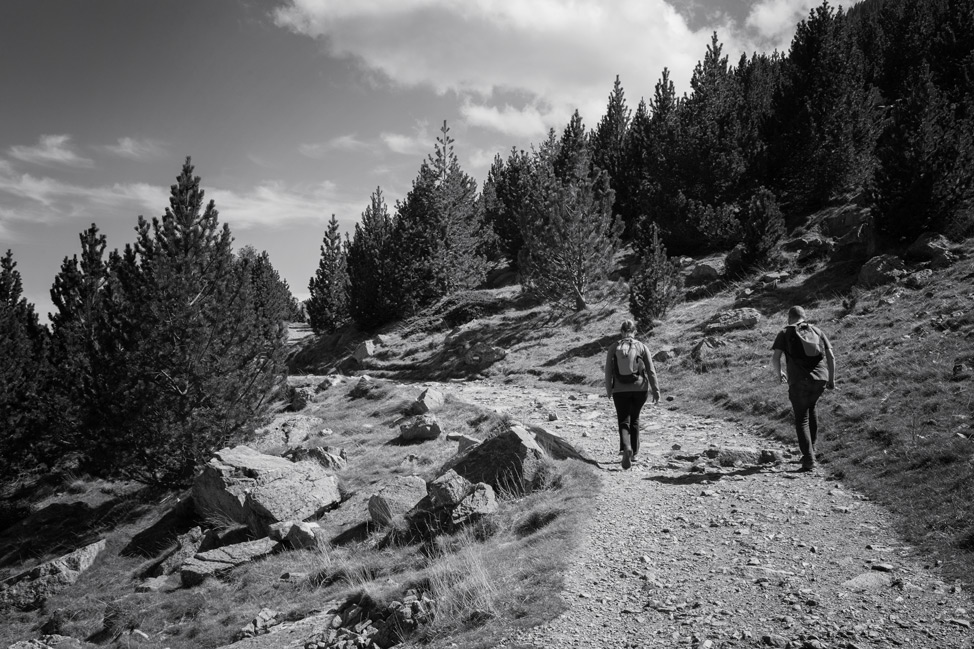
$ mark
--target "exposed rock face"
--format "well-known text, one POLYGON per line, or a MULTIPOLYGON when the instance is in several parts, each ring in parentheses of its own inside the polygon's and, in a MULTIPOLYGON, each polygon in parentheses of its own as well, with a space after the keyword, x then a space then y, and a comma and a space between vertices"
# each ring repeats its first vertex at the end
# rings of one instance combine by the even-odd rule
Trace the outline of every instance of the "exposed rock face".
POLYGON ((528 424, 520 427, 532 435, 537 444, 546 452, 548 456, 558 460, 573 459, 599 467, 599 463, 578 450, 563 437, 540 426, 528 424))
POLYGON ((376 346, 374 342, 370 340, 367 340, 358 345, 353 354, 354 359, 360 363, 366 359, 372 357, 375 353, 376 346))
POLYGON ((924 233, 907 250, 906 254, 908 258, 920 261, 929 261, 933 267, 945 267, 951 265, 956 259, 955 255, 951 252, 949 240, 941 234, 935 233, 924 233))
POLYGON ((334 471, 339 471, 344 470, 347 466, 347 455, 344 449, 328 446, 325 447, 317 446, 307 448, 301 447, 289 450, 283 456, 293 462, 298 462, 306 460, 313 460, 327 470, 334 471))
POLYGON ((709 333, 718 333, 738 329, 746 329, 755 327, 761 320, 762 316, 758 311, 752 308, 742 308, 716 313, 705 326, 705 330, 709 333))
POLYGON ((862 225, 871 223, 872 219, 869 208, 864 208, 853 205, 848 205, 825 218, 821 224, 821 228, 824 234, 831 237, 840 238, 858 229, 862 225))
POLYGON ((482 342, 477 342, 467 349, 463 357, 463 362, 468 366, 475 368, 484 368, 497 362, 504 359, 508 353, 503 348, 482 342))
POLYGON ((394 519, 402 517, 427 495, 426 481, 417 476, 399 476, 392 482, 370 497, 368 505, 369 514, 373 523, 381 527, 388 526, 394 519))
POLYGON ((488 484, 480 483, 473 486, 471 492, 452 509, 450 522, 453 527, 457 527, 483 516, 497 512, 498 507, 494 490, 488 484))
POLYGON ((513 429, 484 441, 464 455, 449 467, 473 483, 485 483, 491 485, 495 491, 504 490, 521 493, 536 486, 543 476, 544 452, 531 434, 524 430, 513 429))
POLYGON ((439 508, 452 508, 457 505, 472 492, 473 486, 469 481, 458 474, 453 470, 448 470, 447 472, 427 484, 427 492, 434 507, 439 508))
POLYGON ((415 414, 424 414, 437 411, 443 407, 444 401, 444 395, 440 392, 431 388, 423 391, 411 406, 410 411, 415 414))
POLYGON ((446 436, 448 440, 458 442, 458 453, 463 453, 468 449, 480 444, 480 440, 468 435, 457 433, 450 433, 446 436))
POLYGON ((5 580, 0 586, 0 610, 11 607, 23 610, 33 610, 43 605, 44 601, 67 585, 74 583, 84 571, 88 569, 105 547, 105 540, 100 540, 55 559, 39 565, 5 580))
POLYGON ((858 279, 858 285, 868 288, 891 283, 905 275, 904 262, 897 255, 885 254, 870 258, 861 268, 858 279))
POLYGON ((697 263, 691 270, 688 277, 692 281, 701 282, 710 281, 718 278, 723 272, 723 264, 715 260, 705 260, 697 263))
POLYGON ((261 447, 297 445, 313 436, 320 434, 325 425, 324 420, 318 417, 295 414, 277 415, 270 424, 258 430, 258 437, 261 441, 261 447))
POLYGON ((435 415, 429 414, 412 417, 400 426, 400 433, 403 439, 407 441, 422 440, 433 440, 439 437, 441 433, 441 429, 435 415))
POLYGON ((841 259, 850 259, 867 258, 875 254, 877 245, 874 228, 871 223, 863 223, 840 238, 836 240, 834 247, 834 258, 841 259))
POLYGON ((291 520, 304 520, 320 514, 341 502, 337 479, 325 471, 317 462, 305 461, 293 463, 283 458, 259 453, 245 446, 220 450, 197 478, 193 487, 193 499, 200 513, 217 512, 231 520, 245 524, 258 536, 264 536, 272 523, 291 520))
POLYGON ((208 577, 222 574, 238 566, 266 556, 280 549, 280 543, 268 537, 257 540, 231 545, 201 553, 183 563, 180 569, 180 576, 183 586, 190 587, 200 584, 208 577))
POLYGON ((306 549, 319 547, 319 538, 323 538, 323 532, 318 524, 301 521, 287 521, 280 523, 276 523, 271 526, 269 536, 272 540, 279 541, 293 549, 306 549))

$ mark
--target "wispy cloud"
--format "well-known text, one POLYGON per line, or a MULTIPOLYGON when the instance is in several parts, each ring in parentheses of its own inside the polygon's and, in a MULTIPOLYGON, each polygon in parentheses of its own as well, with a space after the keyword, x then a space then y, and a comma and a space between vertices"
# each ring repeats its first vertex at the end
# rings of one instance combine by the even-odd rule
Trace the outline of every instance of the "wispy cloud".
POLYGON ((361 140, 354 134, 346 134, 322 143, 307 143, 299 145, 299 153, 307 157, 317 159, 325 158, 336 151, 346 152, 367 150, 373 148, 373 145, 361 140))
POLYGON ((429 133, 427 121, 418 121, 412 133, 408 134, 386 132, 380 133, 380 140, 387 149, 397 154, 410 155, 420 155, 432 151, 435 138, 429 133))
POLYGON ((131 159, 148 159, 165 155, 166 151, 165 145, 159 141, 151 139, 139 139, 128 137, 123 137, 118 139, 117 144, 103 146, 105 150, 114 155, 131 159))
MULTIPOLYGON (((797 24, 808 17, 811 10, 821 5, 821 0, 761 0, 753 5, 745 21, 745 25, 756 35, 756 40, 767 48, 772 47, 781 51, 787 51, 794 36, 797 24)), ((833 0, 829 3, 833 8, 842 7, 847 9, 858 2, 858 0, 833 0)))
POLYGON ((71 136, 64 134, 57 135, 41 135, 36 146, 13 145, 8 152, 10 156, 24 162, 41 165, 62 165, 88 168, 94 165, 93 160, 84 157, 75 152, 71 146, 71 136))
POLYGON ((359 215, 367 202, 360 197, 351 198, 342 194, 333 182, 325 182, 308 186, 292 186, 279 181, 265 181, 250 191, 240 192, 216 188, 207 192, 207 196, 215 201, 222 220, 230 224, 232 229, 291 224, 324 222, 332 213, 345 217, 359 215))
POLYGON ((501 106, 493 106, 481 104, 475 104, 468 99, 461 107, 461 114, 469 125, 480 127, 498 132, 502 134, 520 138, 535 137, 543 137, 547 132, 549 124, 566 122, 569 115, 561 113, 556 115, 550 110, 542 112, 538 107, 530 105, 520 109, 515 108, 508 104, 501 106))

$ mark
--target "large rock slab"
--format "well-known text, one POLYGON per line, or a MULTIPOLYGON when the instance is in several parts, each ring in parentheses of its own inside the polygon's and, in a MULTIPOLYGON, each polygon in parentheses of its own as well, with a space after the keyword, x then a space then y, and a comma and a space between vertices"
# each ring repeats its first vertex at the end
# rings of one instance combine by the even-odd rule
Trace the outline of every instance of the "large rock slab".
POLYGON ((756 327, 761 320, 762 316, 756 309, 750 308, 744 308, 725 311, 715 314, 705 326, 706 333, 718 333, 738 329, 747 329, 756 327))
POLYGON ((443 407, 445 400, 444 395, 438 391, 430 388, 423 391, 411 406, 410 411, 414 414, 424 414, 437 411, 443 407))
POLYGON ((480 483, 472 486, 471 491, 451 510, 451 526, 457 527, 474 521, 481 517, 495 513, 498 508, 495 492, 491 486, 484 483, 480 483))
POLYGON ((532 435, 538 445, 546 452, 548 456, 558 460, 564 460, 573 459, 596 466, 600 466, 598 462, 581 452, 563 437, 540 426, 528 424, 519 426, 532 435))
POLYGON ((437 439, 441 433, 441 429, 435 415, 428 414, 412 417, 400 426, 400 433, 403 440, 408 441, 425 441, 437 439))
POLYGON ((369 515, 373 523, 381 527, 387 526, 396 519, 402 517, 427 495, 427 486, 425 481, 417 476, 399 476, 391 483, 385 486, 370 497, 368 504, 369 515))
POLYGON ((519 493, 529 491, 538 485, 544 473, 545 452, 530 433, 523 429, 513 428, 483 442, 458 458, 446 469, 452 469, 472 483, 487 483, 496 491, 519 493))
POLYGON ((263 454, 244 446, 219 450, 193 484, 193 499, 201 515, 216 512, 236 522, 245 524, 258 536, 266 535, 271 524, 291 520, 299 521, 318 516, 342 501, 337 479, 314 461, 290 462, 284 458, 263 454))
POLYGON ((180 568, 180 576, 182 584, 187 587, 198 585, 211 576, 217 576, 225 573, 240 565, 253 561, 273 553, 281 548, 281 544, 268 537, 257 540, 231 545, 201 553, 186 561, 180 568))
POLYGON ((105 547, 104 539, 73 551, 58 558, 36 566, 3 581, 0 585, 0 610, 9 607, 25 610, 33 610, 42 606, 45 600, 68 585, 74 583, 92 564, 105 547))
POLYGON ((433 506, 437 508, 454 508, 472 492, 474 485, 451 469, 427 484, 427 493, 433 506))
POLYGON ((862 266, 858 278, 858 285, 867 288, 893 283, 906 274, 905 265, 902 259, 895 255, 885 254, 871 258, 862 266))
POLYGON ((462 359, 463 363, 472 368, 483 369, 507 357, 507 351, 501 347, 482 342, 477 342, 464 352, 462 359))

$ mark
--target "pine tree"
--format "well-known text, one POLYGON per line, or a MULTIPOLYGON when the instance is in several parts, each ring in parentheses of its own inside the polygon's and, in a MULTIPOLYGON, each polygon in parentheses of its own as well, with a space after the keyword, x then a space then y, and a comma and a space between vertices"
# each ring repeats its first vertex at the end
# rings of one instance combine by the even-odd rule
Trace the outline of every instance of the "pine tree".
POLYGON ((356 224, 354 234, 350 240, 346 239, 344 247, 349 285, 348 294, 348 306, 350 315, 358 328, 367 331, 371 331, 394 318, 393 299, 398 292, 396 286, 398 279, 392 271, 391 258, 393 254, 393 224, 381 190, 378 186, 370 198, 370 203, 362 215, 361 222, 356 224))
POLYGON ((727 268, 729 275, 747 271, 771 261, 775 248, 785 232, 785 222, 775 195, 768 189, 760 187, 751 197, 741 217, 741 243, 743 247, 739 268, 727 268))
POLYGON ((51 315, 52 343, 50 352, 52 371, 47 391, 47 408, 52 433, 48 440, 52 451, 77 449, 80 443, 77 437, 85 432, 86 422, 98 415, 91 411, 92 397, 97 388, 91 362, 98 353, 98 326, 106 284, 108 280, 108 268, 104 255, 107 242, 105 237, 93 223, 90 228, 80 234, 81 256, 65 257, 51 289, 51 299, 57 311, 51 315))
POLYGON ((349 279, 346 256, 340 235, 338 221, 333 213, 324 236, 318 268, 309 283, 310 297, 307 302, 307 311, 310 326, 316 334, 329 334, 335 332, 349 321, 349 279))
POLYGON ((626 104, 624 92, 618 74, 608 101, 606 111, 594 132, 592 138, 592 162, 595 167, 607 172, 610 186, 615 193, 616 201, 613 207, 613 213, 618 215, 623 199, 620 193, 623 182, 626 138, 630 123, 631 112, 626 104))
POLYGON ((525 243, 518 225, 530 195, 532 178, 532 160, 525 151, 512 148, 506 162, 502 161, 498 155, 489 173, 484 194, 490 193, 492 199, 485 202, 484 220, 494 233, 501 253, 512 269, 518 269, 519 254, 525 243))
POLYGON ((38 403, 39 395, 46 372, 46 331, 39 323, 33 306, 23 297, 21 276, 12 257, 12 250, 0 259, 0 477, 0 483, 13 478, 17 473, 31 469, 38 459, 34 456, 37 437, 42 432, 43 420, 38 403))
POLYGON ((582 175, 589 175, 592 159, 590 139, 578 110, 576 109, 562 133, 553 162, 553 168, 555 176, 562 181, 571 181, 578 178, 582 175))
POLYGON ((273 266, 267 251, 258 252, 252 246, 245 246, 237 255, 238 262, 244 265, 245 272, 249 273, 253 295, 253 301, 258 330, 262 332, 262 338, 274 345, 279 338, 286 342, 288 323, 293 320, 298 309, 297 301, 291 293, 288 283, 284 280, 273 266))
POLYGON ((587 154, 577 158, 575 171, 567 173, 569 180, 559 179, 552 165, 543 162, 536 167, 535 187, 529 208, 522 217, 521 230, 526 244, 520 257, 524 287, 543 300, 560 308, 578 311, 587 309, 589 292, 593 286, 607 277, 615 253, 618 249, 622 227, 613 217, 611 209, 614 197, 606 173, 596 169, 595 178, 588 176, 589 162, 587 154))
POLYGON ((98 422, 91 422, 89 457, 93 468, 104 474, 120 475, 155 484, 185 484, 216 449, 246 439, 281 383, 285 342, 257 315, 250 264, 237 262, 231 249, 232 239, 228 226, 220 226, 214 201, 204 205, 204 194, 188 157, 176 182, 171 188, 170 205, 161 218, 138 219, 136 244, 109 256, 110 275, 104 298, 103 345, 93 371, 108 388, 100 393, 95 406, 101 409, 98 422))
POLYGON ((670 260, 660 237, 660 228, 648 219, 641 223, 639 240, 641 244, 636 248, 641 261, 630 283, 630 311, 636 320, 639 328, 645 331, 652 331, 656 321, 664 317, 670 308, 682 300, 684 280, 676 265, 670 260))

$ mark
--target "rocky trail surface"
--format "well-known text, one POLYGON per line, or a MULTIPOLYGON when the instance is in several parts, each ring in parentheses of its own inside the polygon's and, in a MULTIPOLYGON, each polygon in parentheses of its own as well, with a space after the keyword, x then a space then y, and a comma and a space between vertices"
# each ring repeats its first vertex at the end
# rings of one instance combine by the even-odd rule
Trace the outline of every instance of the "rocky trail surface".
POLYGON ((561 393, 481 381, 437 385, 445 392, 558 433, 600 463, 602 487, 582 545, 567 574, 563 596, 568 609, 552 622, 507 639, 502 646, 511 649, 542 647, 744 647, 833 648, 902 647, 919 648, 974 647, 972 599, 960 586, 943 583, 923 558, 897 538, 886 511, 819 471, 803 474, 791 449, 735 424, 683 414, 664 401, 643 411, 640 457, 630 470, 621 469, 611 401, 587 393, 561 393), (786 461, 770 464, 746 463, 722 467, 702 455, 710 447, 776 450, 786 461))

